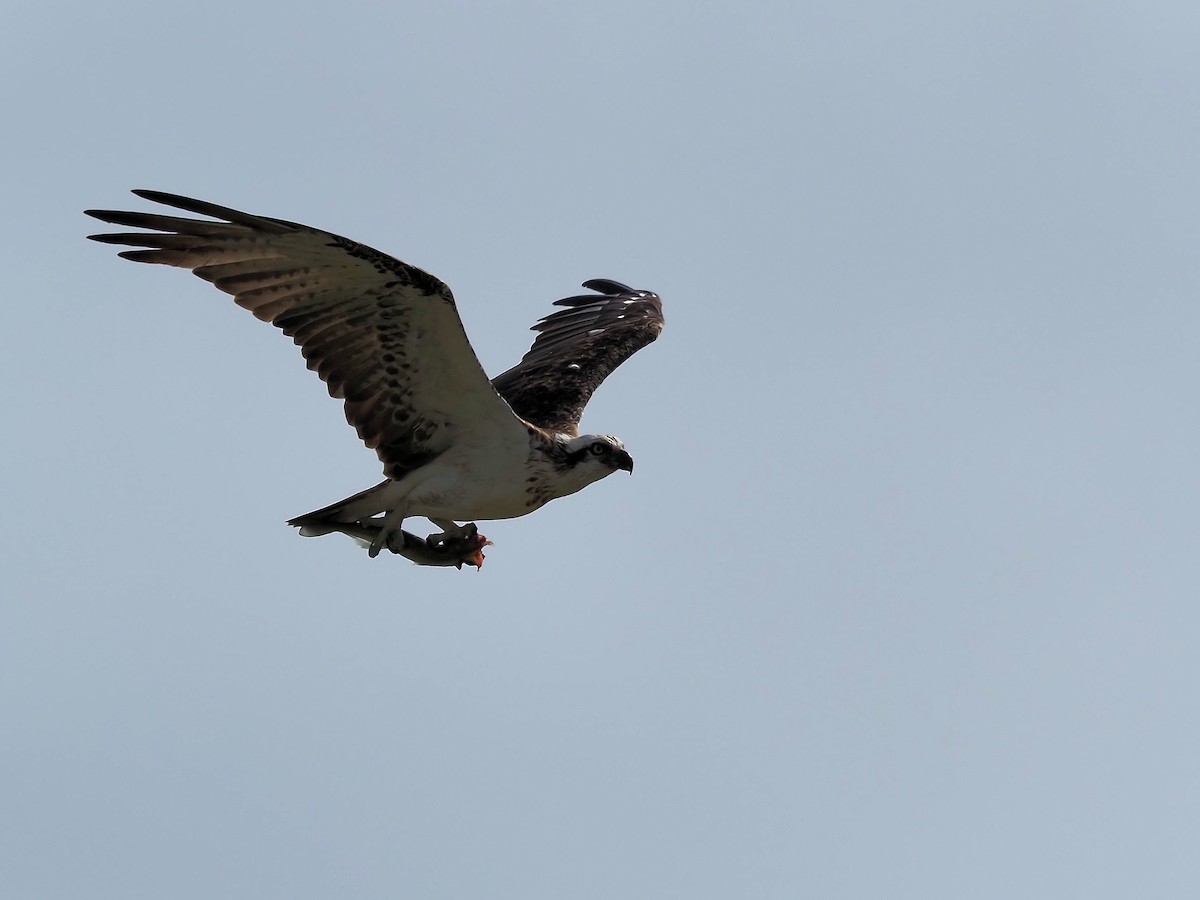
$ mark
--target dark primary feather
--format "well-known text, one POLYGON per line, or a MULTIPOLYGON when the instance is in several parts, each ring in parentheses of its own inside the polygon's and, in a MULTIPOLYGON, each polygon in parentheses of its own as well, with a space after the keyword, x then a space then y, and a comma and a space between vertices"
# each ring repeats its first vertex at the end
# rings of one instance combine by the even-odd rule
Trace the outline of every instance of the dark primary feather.
POLYGON ((657 338, 664 324, 660 297, 649 291, 635 290, 612 280, 596 279, 585 282, 582 286, 600 293, 561 298, 554 305, 568 307, 544 317, 532 328, 540 333, 519 364, 493 379, 493 386, 521 418, 549 431, 577 435, 581 415, 592 394, 607 376, 634 353, 657 338))
POLYGON ((225 292, 260 319, 273 323, 296 341, 311 368, 327 383, 331 395, 344 399, 346 417, 369 448, 375 449, 389 478, 396 478, 437 456, 464 433, 493 438, 506 434, 524 439, 525 430, 490 385, 468 341, 448 287, 432 275, 364 245, 339 236, 285 220, 257 216, 197 200, 154 191, 134 191, 139 197, 223 221, 206 221, 158 214, 92 209, 87 214, 108 223, 154 231, 92 235, 93 240, 137 248, 119 254, 130 260, 187 268, 225 292))

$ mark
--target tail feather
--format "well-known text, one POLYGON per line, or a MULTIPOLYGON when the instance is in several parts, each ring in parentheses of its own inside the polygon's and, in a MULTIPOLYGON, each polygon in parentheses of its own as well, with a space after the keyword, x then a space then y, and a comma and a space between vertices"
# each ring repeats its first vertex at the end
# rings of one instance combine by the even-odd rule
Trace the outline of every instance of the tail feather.
POLYGON ((385 481, 381 483, 331 505, 290 519, 287 524, 300 529, 300 534, 307 537, 324 535, 343 531, 342 526, 363 520, 385 510, 386 505, 381 496, 382 490, 393 482, 385 481))

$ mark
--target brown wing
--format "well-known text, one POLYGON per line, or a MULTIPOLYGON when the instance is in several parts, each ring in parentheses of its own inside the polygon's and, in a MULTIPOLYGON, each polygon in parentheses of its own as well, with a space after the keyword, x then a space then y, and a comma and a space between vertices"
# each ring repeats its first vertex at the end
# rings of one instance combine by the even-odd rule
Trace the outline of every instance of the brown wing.
POLYGON ((576 435, 583 410, 595 390, 609 374, 634 353, 657 338, 664 325, 661 299, 653 292, 636 290, 614 281, 599 279, 584 282, 584 287, 601 293, 568 297, 554 303, 568 308, 547 316, 532 328, 540 333, 519 364, 493 379, 492 384, 519 417, 549 431, 576 435))
POLYGON ((141 190, 133 192, 142 198, 220 220, 211 221, 135 212, 88 210, 87 214, 108 223, 154 231, 91 235, 92 240, 145 249, 125 250, 118 255, 133 261, 164 264, 188 269, 234 297, 236 303, 289 334, 333 396, 344 399, 346 418, 369 448, 376 450, 388 477, 395 478, 441 454, 459 435, 470 434, 485 441, 528 440, 525 428, 492 388, 469 343, 449 288, 434 276, 380 252, 337 235, 287 221, 253 215, 172 194, 141 190))

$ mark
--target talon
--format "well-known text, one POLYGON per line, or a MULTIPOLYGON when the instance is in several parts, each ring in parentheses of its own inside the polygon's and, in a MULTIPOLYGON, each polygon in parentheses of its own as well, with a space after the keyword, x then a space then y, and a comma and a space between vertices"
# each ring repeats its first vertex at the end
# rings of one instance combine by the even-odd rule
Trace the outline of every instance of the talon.
POLYGON ((391 552, 405 557, 418 565, 431 566, 452 566, 460 570, 465 563, 481 569, 484 559, 483 549, 493 543, 478 532, 477 526, 473 523, 462 526, 455 526, 455 531, 446 535, 431 535, 426 539, 400 529, 384 534, 376 522, 358 523, 358 528, 351 529, 347 525, 346 532, 366 546, 377 543, 381 548, 385 547, 391 552))
POLYGON ((478 531, 478 526, 474 523, 467 523, 461 526, 436 520, 435 524, 447 526, 442 532, 430 534, 425 538, 428 545, 435 547, 444 547, 453 544, 474 539, 478 531))

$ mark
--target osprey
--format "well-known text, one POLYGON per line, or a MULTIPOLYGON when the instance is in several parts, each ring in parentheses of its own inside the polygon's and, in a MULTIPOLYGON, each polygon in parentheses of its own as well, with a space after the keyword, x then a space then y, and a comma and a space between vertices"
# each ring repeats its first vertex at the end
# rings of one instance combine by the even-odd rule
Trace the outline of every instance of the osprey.
POLYGON ((139 197, 216 220, 124 211, 88 210, 86 214, 110 224, 150 231, 91 235, 91 240, 137 248, 118 254, 132 261, 184 267, 234 297, 236 303, 291 336, 333 397, 344 399, 345 417, 383 464, 385 481, 346 499, 288 521, 307 537, 342 532, 368 546, 372 558, 385 548, 426 565, 482 565, 485 540, 473 521, 522 516, 622 469, 632 473, 633 461, 620 440, 608 434, 579 434, 578 423, 588 399, 611 371, 658 336, 664 323, 659 296, 602 278, 582 285, 595 293, 557 300, 562 308, 532 326, 539 333, 520 363, 489 382, 469 343, 449 288, 432 274, 347 238, 285 220, 254 215, 173 194, 136 189, 139 197), (427 517, 442 531, 423 540, 401 529, 405 518, 427 517))

